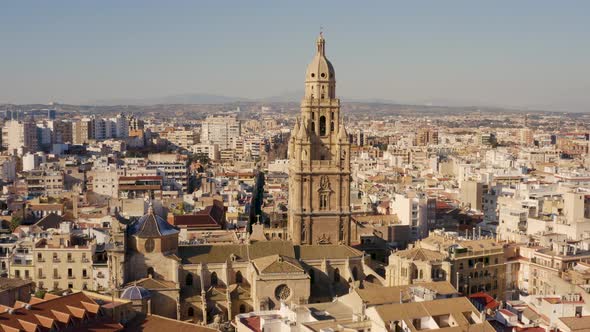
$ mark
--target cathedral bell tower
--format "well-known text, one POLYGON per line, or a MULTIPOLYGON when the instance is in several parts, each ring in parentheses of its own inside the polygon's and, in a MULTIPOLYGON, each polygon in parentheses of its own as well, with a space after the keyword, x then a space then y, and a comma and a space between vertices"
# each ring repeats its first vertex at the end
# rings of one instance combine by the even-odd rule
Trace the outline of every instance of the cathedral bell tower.
POLYGON ((307 68, 305 82, 305 94, 301 104, 301 113, 291 134, 289 145, 289 237, 296 244, 350 244, 351 213, 350 208, 350 146, 347 133, 340 114, 340 100, 336 98, 336 85, 334 68, 325 56, 325 40, 321 33, 316 42, 316 54, 307 68))

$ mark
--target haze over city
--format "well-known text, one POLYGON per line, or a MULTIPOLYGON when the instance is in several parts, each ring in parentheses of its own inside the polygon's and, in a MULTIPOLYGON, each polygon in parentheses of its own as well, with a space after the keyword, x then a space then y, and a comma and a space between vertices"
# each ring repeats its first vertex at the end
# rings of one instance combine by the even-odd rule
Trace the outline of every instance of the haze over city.
POLYGON ((585 1, 503 1, 485 2, 463 1, 377 1, 361 6, 355 1, 256 2, 232 1, 201 2, 117 1, 83 2, 82 1, 6 1, 0 7, 0 38, 2 45, 0 56, 0 102, 17 104, 59 102, 75 104, 102 103, 154 103, 184 100, 164 97, 183 95, 212 95, 230 98, 192 99, 206 101, 271 99, 295 101, 300 99, 301 67, 313 52, 307 40, 321 29, 330 39, 330 53, 339 55, 335 63, 339 68, 339 96, 345 100, 380 101, 417 104, 498 106, 533 109, 588 111, 590 103, 590 47, 587 41, 590 33, 589 3, 585 1))
POLYGON ((240 1, 84 1, 5 2, 0 13, 0 332, 50 331, 153 332, 586 332, 590 330, 590 87, 589 2, 573 1, 240 1))

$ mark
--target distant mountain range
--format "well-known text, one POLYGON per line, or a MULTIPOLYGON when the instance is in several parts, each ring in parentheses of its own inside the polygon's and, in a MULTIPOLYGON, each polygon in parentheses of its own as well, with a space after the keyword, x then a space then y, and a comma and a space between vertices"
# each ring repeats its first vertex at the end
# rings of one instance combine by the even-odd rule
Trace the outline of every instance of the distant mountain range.
POLYGON ((145 105, 168 104, 219 104, 237 102, 252 101, 246 98, 226 96, 211 94, 182 94, 162 97, 140 98, 120 98, 110 99, 94 100, 82 104, 91 105, 107 106, 120 105, 145 105))
MULTIPOLYGON (((304 90, 292 90, 277 95, 256 99, 240 97, 198 93, 192 94, 183 94, 159 97, 145 98, 121 98, 94 100, 81 104, 88 105, 106 106, 123 105, 146 105, 169 104, 217 104, 241 102, 263 102, 276 103, 299 102, 304 94, 304 90)), ((342 98, 344 101, 351 102, 395 104, 395 101, 383 99, 353 99, 342 98)))
MULTIPOLYGON (((139 98, 119 98, 92 100, 76 105, 97 106, 104 106, 108 107, 117 106, 140 106, 163 105, 191 105, 245 103, 299 103, 305 92, 302 90, 292 90, 276 95, 263 98, 250 98, 202 93, 191 93, 157 97, 139 98)), ((536 111, 551 110, 551 107, 543 107, 543 105, 527 107, 480 102, 472 100, 434 99, 412 100, 395 100, 379 98, 348 98, 345 96, 341 98, 343 102, 348 103, 407 105, 434 107, 472 107, 485 109, 488 108, 494 108, 527 111, 536 111)), ((579 110, 572 110, 569 112, 579 112, 579 110)), ((553 111, 562 112, 565 110, 554 110, 553 111)))

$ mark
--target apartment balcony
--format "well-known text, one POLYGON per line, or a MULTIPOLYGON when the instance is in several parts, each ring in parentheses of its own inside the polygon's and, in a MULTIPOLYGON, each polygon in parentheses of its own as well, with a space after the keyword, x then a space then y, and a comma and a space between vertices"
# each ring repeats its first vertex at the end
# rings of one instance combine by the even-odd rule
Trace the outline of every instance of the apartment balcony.
POLYGON ((53 277, 53 279, 61 279, 61 276, 57 275, 54 274, 53 277))
POLYGON ((91 278, 87 275, 83 276, 82 275, 82 279, 87 279, 91 278))
POLYGON ((74 279, 76 278, 72 275, 68 275, 68 277, 66 278, 70 279, 74 279))
POLYGON ((75 263, 75 260, 70 258, 71 259, 67 259, 67 262, 70 263, 75 263))
POLYGON ((53 258, 53 262, 55 263, 59 263, 62 261, 58 258, 53 258))
POLYGON ((39 274, 38 279, 46 279, 46 276, 42 275, 40 275, 39 274))
POLYGON ((45 259, 43 258, 39 258, 38 257, 37 262, 41 263, 45 262, 45 259))

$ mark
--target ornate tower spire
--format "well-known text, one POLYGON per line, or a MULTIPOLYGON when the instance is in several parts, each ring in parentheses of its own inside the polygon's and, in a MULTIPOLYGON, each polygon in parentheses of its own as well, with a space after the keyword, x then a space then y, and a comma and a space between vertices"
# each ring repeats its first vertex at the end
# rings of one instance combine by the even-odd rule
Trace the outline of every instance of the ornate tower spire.
POLYGON ((301 114, 292 133, 294 139, 290 141, 289 188, 289 228, 291 240, 297 244, 325 244, 350 243, 350 147, 340 114, 340 101, 336 96, 336 84, 334 67, 325 55, 325 40, 321 32, 316 41, 316 53, 307 68, 305 80, 305 95, 301 103, 301 114))
POLYGON ((323 33, 321 30, 320 33, 316 43, 317 47, 317 53, 321 56, 325 56, 325 40, 323 37, 323 33))

